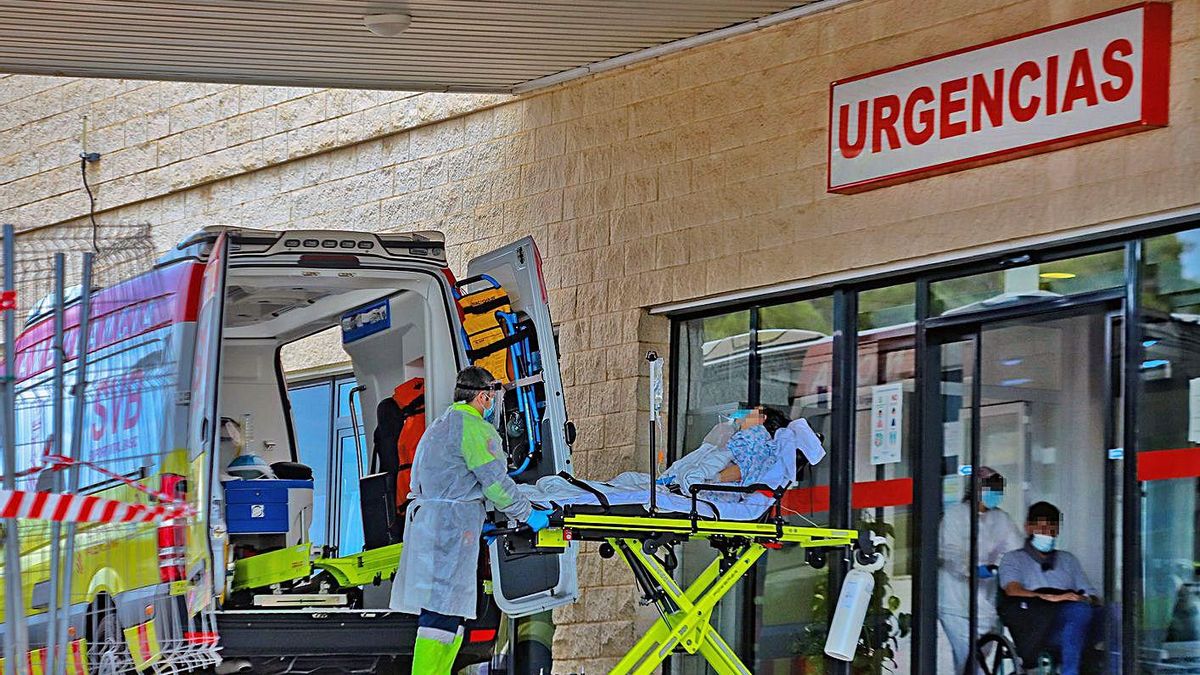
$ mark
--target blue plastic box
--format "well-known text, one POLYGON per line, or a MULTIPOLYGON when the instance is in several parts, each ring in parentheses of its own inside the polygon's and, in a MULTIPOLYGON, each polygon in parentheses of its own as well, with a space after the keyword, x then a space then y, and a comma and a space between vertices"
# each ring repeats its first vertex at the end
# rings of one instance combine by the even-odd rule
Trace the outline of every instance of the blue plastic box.
POLYGON ((226 502, 226 522, 229 534, 288 534, 296 502, 306 501, 311 504, 313 480, 260 479, 256 480, 231 480, 224 483, 226 502), (293 508, 289 510, 289 502, 293 503, 293 508))

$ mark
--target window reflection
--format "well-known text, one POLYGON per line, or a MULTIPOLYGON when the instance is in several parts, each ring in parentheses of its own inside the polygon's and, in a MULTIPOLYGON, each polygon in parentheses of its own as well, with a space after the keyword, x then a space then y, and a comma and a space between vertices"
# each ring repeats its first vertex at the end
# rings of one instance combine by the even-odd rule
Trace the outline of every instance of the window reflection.
POLYGON ((857 376, 854 477, 850 495, 855 529, 868 529, 887 538, 888 564, 875 575, 877 588, 883 589, 871 605, 864 640, 874 651, 861 654, 856 664, 861 673, 909 673, 912 650, 912 608, 915 519, 913 499, 915 372, 915 288, 912 283, 861 292, 858 298, 857 376))
POLYGON ((1141 659, 1144 672, 1200 673, 1200 523, 1200 479, 1196 472, 1200 426, 1194 421, 1200 409, 1200 231, 1194 230, 1146 240, 1142 296, 1143 357, 1140 365, 1138 472, 1142 487, 1142 516, 1143 594, 1140 634, 1141 659))
MULTIPOLYGON (((805 418, 814 430, 827 437, 831 431, 833 346, 833 298, 826 297, 761 308, 757 336, 759 364, 758 401, 785 413, 789 419, 805 418)), ((792 548, 774 552, 758 565, 754 604, 756 622, 755 645, 755 672, 788 672, 792 669, 811 668, 821 663, 829 610, 827 569, 816 570, 806 564, 802 549, 792 548)), ((808 474, 807 482, 791 493, 786 503, 789 522, 799 525, 828 525, 828 462, 808 474)))
POLYGON ((961 277, 935 282, 930 285, 933 316, 994 309, 1053 299, 1063 296, 1123 286, 1125 282, 1123 248, 1095 254, 961 277))

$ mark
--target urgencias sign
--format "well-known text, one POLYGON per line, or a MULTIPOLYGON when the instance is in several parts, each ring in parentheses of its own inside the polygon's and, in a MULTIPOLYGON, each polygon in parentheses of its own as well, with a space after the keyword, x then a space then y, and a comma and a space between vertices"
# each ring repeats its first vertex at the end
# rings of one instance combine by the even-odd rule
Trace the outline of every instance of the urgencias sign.
POLYGON ((1167 124, 1170 27, 1170 4, 1147 2, 981 45, 834 82, 831 86, 828 190, 849 193, 1033 154, 1167 124))

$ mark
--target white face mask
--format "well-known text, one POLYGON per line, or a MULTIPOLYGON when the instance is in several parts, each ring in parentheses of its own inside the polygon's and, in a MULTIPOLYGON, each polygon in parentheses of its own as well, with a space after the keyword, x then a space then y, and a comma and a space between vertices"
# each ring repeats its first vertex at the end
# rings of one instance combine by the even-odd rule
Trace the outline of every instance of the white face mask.
POLYGON ((1048 553, 1055 549, 1056 538, 1052 536, 1043 534, 1033 534, 1031 540, 1031 545, 1040 552, 1044 553, 1048 553))

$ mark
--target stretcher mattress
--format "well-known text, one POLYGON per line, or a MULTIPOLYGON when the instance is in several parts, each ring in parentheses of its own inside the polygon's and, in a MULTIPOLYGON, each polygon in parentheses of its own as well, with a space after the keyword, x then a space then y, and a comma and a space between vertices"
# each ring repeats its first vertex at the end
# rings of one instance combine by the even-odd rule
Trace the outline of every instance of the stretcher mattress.
MULTIPOLYGON (((754 521, 761 517, 773 504, 772 498, 756 493, 747 495, 731 493, 700 491, 696 512, 703 518, 739 521, 754 521)), ((559 476, 548 476, 539 480, 533 485, 518 485, 521 492, 532 502, 552 506, 602 506, 597 495, 559 476)), ((636 472, 626 472, 608 481, 580 481, 602 494, 610 506, 645 505, 649 503, 650 475, 636 472)), ((659 512, 668 513, 690 514, 692 506, 691 497, 674 492, 663 486, 656 486, 656 506, 659 512)))

